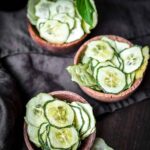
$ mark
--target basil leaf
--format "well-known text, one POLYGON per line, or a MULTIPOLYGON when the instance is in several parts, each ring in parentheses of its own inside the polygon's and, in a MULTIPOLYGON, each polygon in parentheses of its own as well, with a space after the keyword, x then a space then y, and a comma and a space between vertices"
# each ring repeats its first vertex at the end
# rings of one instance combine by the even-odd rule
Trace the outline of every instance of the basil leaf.
POLYGON ((94 9, 90 1, 91 0, 76 0, 76 3, 77 9, 79 13, 85 22, 89 24, 91 27, 93 24, 93 15, 94 9))

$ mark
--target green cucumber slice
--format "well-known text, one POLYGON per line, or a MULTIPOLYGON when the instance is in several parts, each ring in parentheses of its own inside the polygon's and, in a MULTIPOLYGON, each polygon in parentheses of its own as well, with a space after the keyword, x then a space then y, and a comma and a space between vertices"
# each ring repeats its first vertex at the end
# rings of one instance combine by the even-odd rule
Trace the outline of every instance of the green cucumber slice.
POLYGON ((67 23, 69 25, 69 29, 73 29, 75 24, 75 22, 73 18, 66 14, 58 14, 54 16, 53 19, 56 20, 57 20, 63 23, 67 23))
POLYGON ((75 18, 75 25, 73 29, 72 29, 70 34, 66 42, 69 43, 77 40, 81 38, 84 34, 84 32, 81 26, 81 20, 77 18, 75 18))
POLYGON ((81 62, 84 64, 88 64, 91 60, 91 58, 86 56, 85 54, 82 58, 81 62))
POLYGON ((39 31, 41 37, 49 42, 53 43, 57 43, 60 44, 66 42, 67 38, 68 40, 69 32, 69 26, 67 24, 59 22, 60 21, 54 20, 47 20, 42 26, 39 31))
POLYGON ((93 68, 100 62, 96 61, 98 60, 92 59, 91 63, 93 68))
POLYGON ((56 127, 61 128, 69 126, 73 124, 74 118, 74 112, 70 106, 65 102, 58 100, 54 100, 56 101, 49 102, 46 104, 45 105, 45 115, 48 120, 50 124, 56 127))
POLYGON ((138 79, 142 78, 147 67, 149 58, 150 56, 149 52, 149 48, 150 47, 146 46, 142 48, 142 52, 144 57, 144 60, 142 65, 136 72, 136 79, 138 79))
POLYGON ((38 19, 39 18, 35 16, 35 5, 39 3, 40 0, 29 0, 27 6, 27 16, 29 20, 31 23, 31 24, 36 25, 38 19))
POLYGON ((50 7, 51 16, 53 17, 54 16, 58 14, 63 14, 63 13, 67 14, 72 17, 74 18, 75 16, 75 9, 73 1, 67 0, 59 0, 55 2, 55 4, 50 7))
POLYGON ((49 137, 50 142, 52 147, 58 149, 66 149, 70 148, 76 143, 79 141, 79 138, 77 130, 72 126, 72 127, 57 129, 59 128, 52 127, 50 128, 49 137))
POLYGON ((48 135, 50 128, 49 124, 48 123, 45 123, 41 124, 41 125, 38 132, 39 141, 41 145, 41 148, 45 150, 49 149, 49 146, 47 142, 48 135))
POLYGON ((85 54, 86 56, 91 57, 94 59, 98 60, 100 62, 104 62, 108 60, 111 60, 112 59, 114 55, 114 51, 110 46, 109 44, 101 40, 102 41, 98 40, 97 41, 93 41, 90 43, 89 43, 85 52, 85 54))
POLYGON ((81 129, 79 133, 80 133, 80 136, 84 134, 88 131, 90 124, 90 120, 88 115, 86 111, 76 102, 72 102, 71 105, 79 107, 81 111, 81 115, 83 116, 84 124, 81 129))
POLYGON ((42 145, 39 143, 38 136, 38 131, 40 129, 29 124, 27 126, 27 131, 30 141, 34 143, 37 147, 40 147, 42 145))
POLYGON ((119 69, 122 70, 123 70, 124 65, 123 64, 123 60, 119 57, 118 56, 119 63, 120 61, 120 65, 119 69))
POLYGON ((75 143, 72 147, 71 150, 77 150, 80 144, 80 142, 75 143))
POLYGON ((117 52, 119 53, 125 49, 129 48, 131 46, 127 43, 126 43, 115 41, 116 49, 117 52))
POLYGON ((111 61, 117 68, 120 68, 121 65, 119 60, 117 56, 115 54, 111 61))
POLYGON ((45 103, 49 101, 53 101, 54 100, 53 97, 52 98, 49 94, 43 93, 38 94, 36 97, 34 97, 27 103, 26 108, 26 117, 27 123, 28 123, 36 127, 39 127, 42 123, 47 121, 44 115, 44 111, 43 107, 45 103))
POLYGON ((43 1, 43 0, 39 2, 35 7, 35 14, 38 18, 43 19, 50 19, 50 8, 53 4, 54 6, 54 3, 49 1, 43 1))
POLYGON ((97 80, 104 92, 116 94, 122 91, 122 89, 123 91, 126 85, 126 78, 125 74, 118 69, 114 67, 110 66, 105 66, 107 67, 102 67, 98 69, 97 78, 97 80))
POLYGON ((92 107, 88 104, 78 102, 78 106, 79 105, 85 110, 88 115, 90 120, 90 124, 88 130, 87 129, 86 133, 84 133, 81 137, 82 141, 83 140, 87 137, 92 133, 93 133, 93 128, 95 128, 96 122, 94 116, 92 107))
POLYGON ((47 20, 48 19, 38 19, 37 24, 36 22, 36 27, 38 31, 39 31, 42 26, 44 25, 47 20))
POLYGON ((84 124, 84 121, 83 116, 82 116, 80 107, 75 106, 71 105, 72 109, 73 109, 75 114, 75 116, 74 120, 75 118, 74 123, 76 128, 79 132, 81 130, 84 124))
POLYGON ((130 73, 138 69, 142 65, 143 61, 143 57, 141 49, 139 46, 134 46, 128 49, 126 49, 120 53, 120 57, 122 58, 124 65, 123 71, 126 73, 130 73))
POLYGON ((97 72, 100 67, 109 66, 114 66, 115 68, 115 65, 111 62, 109 61, 105 61, 107 62, 98 63, 94 69, 93 75, 96 80, 97 76, 97 72))
POLYGON ((105 36, 102 36, 101 40, 107 42, 112 48, 116 49, 116 44, 114 40, 112 40, 109 38, 105 36))

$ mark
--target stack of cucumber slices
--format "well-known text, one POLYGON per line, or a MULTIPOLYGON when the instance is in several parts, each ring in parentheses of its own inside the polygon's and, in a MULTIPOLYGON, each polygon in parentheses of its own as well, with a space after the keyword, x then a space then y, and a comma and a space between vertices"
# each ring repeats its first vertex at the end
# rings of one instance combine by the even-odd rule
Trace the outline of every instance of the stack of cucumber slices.
POLYGON ((58 150, 62 149, 71 150, 77 150, 80 145, 82 140, 83 140, 95 131, 95 119, 93 113, 92 107, 89 104, 85 103, 75 102, 69 103, 65 102, 53 97, 48 94, 44 93, 40 93, 29 101, 26 106, 26 115, 25 120, 27 124, 27 131, 30 141, 32 141, 36 146, 41 148, 43 150, 58 150))
POLYGON ((94 28, 96 26, 97 22, 97 13, 95 5, 93 0, 88 0, 91 4, 93 7, 93 13, 92 11, 93 17, 93 25, 91 26, 84 21, 81 16, 76 7, 76 0, 29 0, 28 4, 27 15, 28 18, 32 25, 34 25, 39 33, 40 37, 49 42, 58 44, 69 43, 75 41, 79 39, 87 33, 90 33, 90 30, 94 28))
POLYGON ((134 84, 135 80, 142 78, 148 64, 149 56, 149 47, 147 46, 143 47, 136 45, 130 46, 128 43, 116 41, 111 39, 106 36, 104 36, 97 40, 93 41, 88 44, 84 54, 81 60, 81 63, 77 65, 71 66, 67 68, 68 72, 72 75, 72 80, 76 82, 80 85, 89 87, 95 90, 100 91, 106 93, 117 94, 127 89, 128 89, 134 84))

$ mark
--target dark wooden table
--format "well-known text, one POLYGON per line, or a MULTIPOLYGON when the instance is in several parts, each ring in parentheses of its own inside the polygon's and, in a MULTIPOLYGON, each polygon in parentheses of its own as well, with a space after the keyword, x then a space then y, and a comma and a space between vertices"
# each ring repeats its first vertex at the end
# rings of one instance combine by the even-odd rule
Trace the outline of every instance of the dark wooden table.
POLYGON ((102 116, 97 123, 97 136, 104 138, 104 139, 108 145, 112 146, 115 150, 150 150, 150 100, 146 100, 144 101, 139 103, 117 111, 113 113, 105 115, 102 116))

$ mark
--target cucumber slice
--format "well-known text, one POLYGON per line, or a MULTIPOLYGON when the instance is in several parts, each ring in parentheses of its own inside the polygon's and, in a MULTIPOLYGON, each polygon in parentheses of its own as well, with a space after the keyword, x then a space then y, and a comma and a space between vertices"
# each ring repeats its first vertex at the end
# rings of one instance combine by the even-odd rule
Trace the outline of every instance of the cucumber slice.
POLYGON ((108 60, 111 60, 112 59, 114 55, 114 51, 110 46, 109 44, 103 41, 97 40, 98 41, 93 41, 90 43, 89 43, 85 52, 85 55, 89 57, 91 57, 99 61, 100 62, 104 62, 108 60))
POLYGON ((50 123, 52 125, 59 128, 66 127, 72 125, 74 120, 74 112, 70 106, 65 102, 58 100, 56 100, 52 102, 48 102, 45 106, 45 113, 46 117, 50 123))
POLYGON ((39 140, 39 141, 41 145, 42 146, 46 145, 47 138, 48 128, 48 123, 45 123, 41 124, 41 125, 38 132, 39 140))
POLYGON ((150 56, 149 55, 149 48, 150 47, 146 46, 142 48, 142 52, 144 57, 144 61, 142 65, 136 72, 136 79, 138 79, 142 78, 146 69, 148 65, 148 61, 150 56))
POLYGON ((78 141, 77 143, 76 143, 72 146, 71 150, 77 150, 80 144, 78 141))
POLYGON ((37 24, 36 22, 36 27, 38 31, 39 31, 42 26, 44 25, 47 20, 48 19, 38 19, 37 24))
POLYGON ((49 42, 54 43, 58 43, 60 44, 66 42, 67 39, 69 35, 69 28, 67 24, 59 22, 60 21, 54 20, 50 20, 46 21, 44 25, 43 24, 39 31, 41 37, 49 42))
POLYGON ((84 124, 81 129, 79 133, 80 133, 80 136, 84 134, 88 131, 90 124, 90 120, 88 115, 86 111, 79 105, 77 104, 79 103, 73 102, 70 104, 73 106, 79 107, 81 111, 81 114, 83 118, 84 124))
POLYGON ((75 119, 74 123, 77 130, 80 132, 80 131, 82 128, 84 124, 84 120, 82 114, 81 113, 81 109, 79 107, 71 105, 71 106, 75 113, 75 119))
POLYGON ((39 18, 35 16, 35 5, 39 3, 40 0, 29 0, 27 6, 27 16, 31 23, 31 24, 36 25, 38 19, 39 18))
POLYGON ((115 68, 115 65, 111 62, 109 61, 105 61, 107 62, 98 63, 94 69, 93 75, 96 80, 97 76, 97 72, 100 67, 109 66, 114 66, 115 68))
POLYGON ((44 111, 43 107, 46 102, 49 101, 53 101, 53 96, 52 98, 49 94, 43 93, 38 94, 36 97, 32 98, 27 104, 26 107, 26 117, 27 123, 29 123, 34 126, 37 127, 39 127, 43 122, 47 122, 47 121, 44 115, 44 111))
POLYGON ((119 69, 122 70, 123 70, 124 65, 123 64, 123 60, 119 57, 118 56, 119 63, 120 61, 120 65, 119 69))
POLYGON ((86 56, 85 54, 82 58, 81 62, 84 64, 88 64, 91 60, 91 58, 86 56))
POLYGON ((55 2, 55 4, 50 7, 51 16, 53 17, 54 16, 58 14, 63 14, 63 13, 67 14, 72 17, 74 18, 75 16, 75 9, 73 1, 67 0, 59 0, 55 2))
POLYGON ((114 67, 110 66, 105 66, 107 67, 102 67, 98 69, 97 78, 97 80, 101 87, 104 91, 104 92, 116 94, 122 91, 122 89, 123 91, 126 85, 126 78, 125 74, 118 69, 114 67))
POLYGON ((117 68, 120 68, 121 65, 119 60, 117 56, 115 54, 111 61, 117 68))
POLYGON ((91 63, 93 68, 100 62, 96 61, 98 60, 92 59, 91 63))
POLYGON ((60 129, 53 127, 50 128, 49 137, 50 142, 52 147, 54 148, 61 149, 66 149, 70 148, 76 143, 80 140, 79 139, 78 133, 74 127, 72 126, 73 127, 66 128, 62 128, 60 129))
POLYGON ((27 126, 27 131, 30 141, 34 143, 37 147, 40 147, 41 146, 38 139, 38 131, 40 129, 29 124, 27 126))
POLYGON ((139 46, 135 46, 133 47, 132 47, 128 49, 126 49, 120 53, 120 57, 122 58, 124 65, 123 71, 126 73, 130 73, 136 70, 141 66, 143 61, 143 57, 141 49, 139 46))
POLYGON ((81 26, 81 20, 77 18, 75 18, 75 25, 70 34, 66 42, 69 43, 77 40, 81 38, 84 34, 84 32, 81 26))
POLYGON ((88 129, 87 132, 82 135, 81 138, 83 140, 87 137, 92 133, 93 133, 93 128, 95 128, 96 121, 95 120, 92 107, 88 104, 79 103, 78 101, 78 105, 79 105, 85 110, 88 115, 90 120, 90 124, 88 129))
POLYGON ((53 4, 54 6, 54 3, 49 1, 43 1, 43 0, 39 2, 35 7, 35 14, 38 18, 43 19, 50 19, 50 8, 53 4))
POLYGON ((74 19, 66 14, 58 14, 52 18, 55 20, 57 20, 63 23, 67 23, 69 25, 69 29, 73 29, 75 23, 74 19))
POLYGON ((112 48, 116 49, 116 44, 114 40, 112 40, 109 38, 105 36, 104 36, 100 39, 103 41, 107 42, 112 48))
POLYGON ((116 49, 117 52, 119 53, 125 49, 129 48, 131 46, 127 43, 126 43, 115 41, 116 49))

